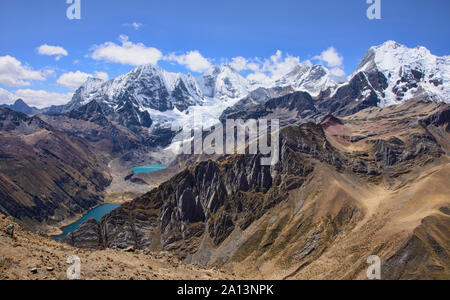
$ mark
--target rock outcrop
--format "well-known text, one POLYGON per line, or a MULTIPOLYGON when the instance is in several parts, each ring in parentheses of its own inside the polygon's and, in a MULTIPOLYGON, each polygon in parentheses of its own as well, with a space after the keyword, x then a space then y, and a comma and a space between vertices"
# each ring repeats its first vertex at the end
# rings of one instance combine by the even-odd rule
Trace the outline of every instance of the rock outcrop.
POLYGON ((85 139, 59 131, 35 116, 30 118, 24 114, 15 112, 8 109, 0 108, 0 211, 4 214, 14 217, 23 222, 30 229, 45 229, 45 225, 53 225, 63 220, 79 214, 97 205, 103 201, 103 191, 110 184, 110 179, 106 166, 106 162, 85 139))
MULTIPOLYGON (((381 235, 376 241, 372 238, 393 220, 400 217, 398 206, 406 206, 411 201, 423 201, 420 193, 412 192, 414 196, 408 196, 409 190, 419 188, 427 180, 440 181, 448 170, 445 146, 423 124, 423 112, 435 113, 442 110, 442 105, 419 102, 402 105, 395 109, 368 109, 347 118, 326 117, 321 123, 310 123, 283 128, 280 133, 280 162, 273 166, 261 166, 261 155, 235 155, 222 157, 217 161, 207 160, 187 169, 149 193, 122 206, 104 217, 99 223, 93 222, 75 232, 67 242, 78 247, 151 249, 169 251, 185 261, 207 265, 226 265, 242 272, 260 272, 264 278, 308 278, 320 269, 319 261, 330 256, 334 257, 343 251, 348 256, 345 260, 355 268, 346 272, 341 268, 333 267, 326 273, 333 278, 356 278, 364 274, 361 270, 366 259, 375 252, 384 258, 389 276, 405 278, 416 271, 428 279, 448 275, 447 268, 435 268, 432 275, 420 271, 420 267, 429 261, 415 263, 403 270, 398 258, 403 256, 401 248, 410 237, 381 235), (262 266, 278 270, 272 276, 260 270, 262 266), (432 175, 416 177, 417 168, 428 171, 432 175), (350 246, 355 255, 349 257, 350 246), (379 206, 370 203, 381 201, 379 206), (98 227, 102 235, 97 237, 98 227)), ((429 239, 426 246, 421 246, 413 240, 405 246, 409 254, 411 245, 421 258, 430 255, 430 251, 443 258, 440 262, 446 264, 444 245, 434 236, 436 243, 429 239)), ((446 200, 439 193, 434 200, 441 209, 446 200)), ((438 191, 444 192, 446 186, 439 183, 438 191)), ((443 230, 440 240, 449 234, 443 230)))

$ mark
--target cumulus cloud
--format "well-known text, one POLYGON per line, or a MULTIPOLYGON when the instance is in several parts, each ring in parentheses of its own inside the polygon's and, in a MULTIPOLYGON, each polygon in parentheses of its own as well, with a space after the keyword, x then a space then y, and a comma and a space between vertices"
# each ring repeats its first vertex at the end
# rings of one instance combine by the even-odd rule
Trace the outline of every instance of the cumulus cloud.
POLYGON ((62 93, 48 92, 43 90, 21 89, 14 92, 10 92, 4 89, 0 88, 0 103, 5 104, 13 104, 18 98, 23 99, 28 105, 37 107, 38 108, 42 108, 47 107, 53 105, 62 105, 67 103, 72 98, 73 94, 71 93, 62 93))
POLYGON ((93 76, 94 78, 103 79, 101 80, 105 81, 109 80, 109 76, 106 72, 102 72, 96 71, 97 72, 94 72, 93 76))
MULTIPOLYGON (((112 42, 107 42, 99 46, 93 46, 91 57, 96 60, 100 60, 136 66, 146 64, 152 64, 157 65, 160 60, 176 63, 185 67, 192 72, 201 73, 206 71, 212 67, 212 60, 205 57, 197 50, 181 53, 172 53, 165 55, 158 49, 139 43, 135 44, 129 40, 128 36, 120 35, 121 45, 116 44, 112 42)), ((299 57, 285 54, 279 49, 275 54, 268 58, 247 58, 240 56, 235 57, 230 60, 226 59, 222 59, 238 72, 249 71, 248 79, 254 81, 270 82, 268 80, 278 80, 290 72, 297 66, 301 64, 306 64, 313 65, 310 61, 301 62, 299 57)), ((324 63, 330 70, 331 75, 337 78, 344 77, 345 73, 343 69, 343 57, 338 53, 334 47, 330 47, 319 55, 314 57, 313 60, 318 60, 324 63)), ((126 25, 138 28, 143 24, 135 23, 126 25)))
POLYGON ((207 70, 212 67, 212 65, 209 60, 204 57, 197 51, 191 51, 187 53, 182 55, 172 54, 168 55, 170 56, 165 57, 165 60, 172 61, 174 61, 181 65, 183 65, 188 69, 194 72, 203 72, 207 70))
POLYGON ((313 58, 314 60, 318 60, 326 64, 327 67, 330 68, 330 73, 338 83, 339 82, 345 81, 346 77, 345 71, 343 69, 343 63, 344 59, 343 58, 337 51, 334 47, 329 47, 329 48, 321 53, 322 54, 313 58))
POLYGON ((278 79, 282 77, 293 70, 296 66, 300 64, 300 58, 289 55, 286 55, 283 59, 283 55, 282 51, 278 50, 275 55, 271 56, 271 58, 265 61, 263 65, 262 71, 267 72, 271 74, 272 79, 278 79))
POLYGON ((45 44, 37 48, 37 50, 40 55, 55 56, 56 56, 56 60, 61 60, 59 59, 63 56, 67 56, 68 54, 67 49, 66 51, 63 47, 57 46, 52 46, 45 44))
POLYGON ((101 79, 106 81, 109 77, 107 73, 103 72, 94 72, 94 74, 90 74, 79 71, 75 71, 77 72, 69 72, 62 75, 57 79, 57 83, 63 86, 70 88, 75 88, 79 87, 84 83, 85 83, 88 78, 92 77, 101 79))
POLYGON ((136 44, 130 41, 129 40, 128 36, 122 35, 120 37, 121 45, 111 42, 107 42, 101 45, 93 47, 93 52, 91 56, 93 59, 122 64, 135 66, 147 64, 152 64, 156 65, 163 56, 160 50, 152 47, 148 47, 141 43, 136 44))
POLYGON ((42 72, 43 71, 36 71, 27 66, 22 65, 22 63, 15 58, 8 55, 4 56, 0 56, 0 84, 11 87, 20 87, 29 86, 31 81, 44 81, 46 76, 51 74, 50 70, 42 72))
POLYGON ((344 77, 346 75, 344 71, 342 69, 338 68, 334 68, 330 70, 330 72, 333 76, 340 77, 344 77))
POLYGON ((326 50, 322 52, 320 56, 315 56, 313 59, 322 61, 326 63, 328 67, 332 68, 342 66, 343 62, 343 57, 340 55, 338 53, 334 47, 331 47, 326 50))
POLYGON ((253 72, 247 76, 247 79, 251 80, 251 81, 268 82, 279 79, 285 75, 293 70, 296 66, 300 64, 300 58, 288 54, 284 56, 282 51, 278 50, 276 53, 269 58, 263 59, 259 58, 247 59, 243 57, 237 57, 233 58, 229 64, 236 70, 240 72, 241 71, 249 70, 253 72))
POLYGON ((231 63, 229 64, 233 67, 232 68, 239 72, 248 69, 248 60, 245 58, 241 56, 239 57, 237 57, 233 58, 231 63))
POLYGON ((122 25, 128 27, 132 27, 136 30, 139 30, 143 25, 144 27, 144 24, 136 22, 132 22, 134 23, 126 23, 122 25))
POLYGON ((22 89, 15 91, 14 96, 16 100, 20 98, 24 100, 28 105, 37 107, 38 108, 42 108, 54 105, 62 105, 66 103, 72 99, 73 93, 67 93, 65 94, 52 92, 48 92, 43 90, 22 89))
POLYGON ((247 76, 247 80, 251 81, 250 82, 254 81, 258 83, 266 84, 270 84, 272 81, 270 77, 263 73, 259 72, 255 73, 252 73, 247 76))
POLYGON ((14 102, 14 95, 8 91, 4 89, 0 88, 0 103, 3 104, 10 104, 14 102))

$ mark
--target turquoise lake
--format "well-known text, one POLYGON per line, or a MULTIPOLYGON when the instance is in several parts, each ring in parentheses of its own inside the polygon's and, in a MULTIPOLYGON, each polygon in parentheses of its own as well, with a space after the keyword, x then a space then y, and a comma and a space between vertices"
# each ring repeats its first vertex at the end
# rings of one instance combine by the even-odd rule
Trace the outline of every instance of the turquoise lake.
MULTIPOLYGON (((59 241, 65 238, 69 234, 74 231, 87 220, 92 218, 98 221, 100 221, 102 217, 121 206, 117 204, 105 204, 97 207, 91 210, 87 213, 78 221, 70 225, 60 228, 64 232, 60 235, 54 236, 53 239, 59 241)), ((161 165, 147 165, 149 166, 144 166, 132 168, 133 173, 135 174, 150 173, 166 169, 166 167, 161 165)))
POLYGON ((66 237, 69 234, 74 231, 82 224, 89 219, 93 218, 94 219, 98 221, 100 221, 103 216, 109 213, 119 207, 121 206, 117 204, 105 204, 97 207, 91 210, 82 217, 81 219, 74 223, 70 225, 60 228, 64 232, 60 235, 52 237, 54 238, 52 239, 59 241, 66 237))
POLYGON ((147 165, 149 166, 144 166, 132 168, 133 173, 135 174, 150 173, 166 169, 166 167, 161 165, 147 165))

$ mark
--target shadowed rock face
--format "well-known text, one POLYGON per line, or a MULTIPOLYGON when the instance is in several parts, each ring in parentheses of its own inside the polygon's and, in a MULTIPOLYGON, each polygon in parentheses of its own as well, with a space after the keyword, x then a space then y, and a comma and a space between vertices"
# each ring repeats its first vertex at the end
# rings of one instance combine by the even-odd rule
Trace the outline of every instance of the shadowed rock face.
POLYGON ((333 115, 341 117, 348 116, 370 107, 377 107, 381 100, 380 96, 383 96, 383 92, 387 85, 387 81, 383 74, 376 71, 368 73, 362 72, 357 74, 346 84, 337 88, 335 92, 331 93, 331 90, 324 91, 314 98, 309 94, 305 92, 299 92, 289 93, 285 90, 277 91, 281 97, 267 99, 251 95, 239 102, 234 106, 225 110, 221 117, 222 122, 227 119, 257 119, 269 117, 273 119, 280 119, 282 125, 295 124, 300 124, 312 121, 318 121, 328 115, 333 115), (287 111, 292 113, 287 115, 287 111))
POLYGON ((2 105, 2 107, 10 109, 17 112, 23 113, 29 115, 35 114, 39 113, 40 110, 34 107, 31 107, 26 104, 22 99, 17 99, 14 104, 10 105, 5 105, 7 104, 2 105))
POLYGON ((346 116, 351 115, 369 107, 376 107, 380 103, 380 99, 377 93, 382 94, 384 89, 387 87, 387 81, 383 74, 378 72, 367 73, 361 72, 354 76, 349 83, 339 88, 333 96, 329 97, 322 97, 317 100, 318 106, 318 110, 323 114, 332 114, 336 116, 346 116))
POLYGON ((449 255, 450 243, 450 218, 439 216, 431 216, 424 219, 419 227, 415 230, 413 234, 400 250, 386 260, 382 267, 382 276, 388 280, 421 280, 425 279, 448 280, 448 276, 443 274, 449 274, 450 259, 449 255))
POLYGON ((99 103, 94 100, 86 105, 79 108, 68 113, 67 116, 72 119, 87 121, 97 124, 101 126, 108 126, 109 123, 99 103))
MULTIPOLYGON (((156 147, 172 138, 158 131, 152 135, 148 133, 148 128, 142 127, 135 122, 138 118, 142 122, 148 116, 128 111, 124 111, 120 114, 110 111, 109 107, 101 104, 96 101, 93 101, 66 114, 52 115, 40 115, 38 116, 54 127, 71 134, 79 136, 86 140, 96 148, 97 152, 101 152, 113 157, 132 151, 146 151, 148 147, 156 147)), ((149 118, 147 126, 151 126, 151 121, 149 118)))
POLYGON ((43 224, 52 224, 81 213, 101 203, 103 190, 110 182, 105 162, 84 139, 58 131, 37 117, 31 117, 0 107, 0 210, 4 213, 20 220, 32 230, 43 224))
POLYGON ((271 99, 262 104, 244 107, 246 109, 239 109, 233 107, 225 111, 220 118, 223 123, 228 119, 235 120, 240 119, 244 120, 253 119, 279 119, 282 126, 298 123, 300 124, 317 119, 320 115, 316 107, 314 99, 307 92, 296 92, 284 96, 271 99))
MULTIPOLYGON (((314 153, 315 149, 321 148, 324 142, 324 133, 320 126, 310 124, 312 128, 321 139, 320 141, 312 140, 308 137, 304 139, 282 139, 282 149, 283 163, 273 167, 261 165, 261 156, 246 155, 230 157, 221 162, 208 161, 200 163, 196 167, 186 170, 147 195, 121 207, 105 217, 101 222, 104 234, 104 246, 125 248, 131 246, 138 248, 147 248, 156 244, 165 249, 178 251, 185 256, 196 251, 201 237, 206 233, 217 246, 226 239, 235 228, 245 229, 285 197, 288 190, 300 186, 314 169, 310 164, 298 161, 290 147, 298 149, 306 154, 321 157, 320 153, 314 153), (280 171, 286 175, 284 180, 280 175, 273 176, 280 171), (157 234, 161 237, 159 241, 155 241, 157 234), (314 143, 307 147, 305 143, 314 143), (273 186, 275 180, 278 186, 273 186)), ((77 240, 72 243, 83 243, 77 240)))
POLYGON ((444 106, 443 108, 434 114, 433 114, 427 118, 421 121, 424 126, 434 125, 435 127, 444 126, 446 132, 450 133, 450 106, 444 106))
MULTIPOLYGON (((274 166, 261 166, 259 155, 242 155, 228 156, 216 161, 205 161, 180 173, 151 192, 117 209, 103 218, 101 222, 91 221, 68 238, 66 242, 77 247, 102 248, 118 247, 124 249, 131 246, 140 249, 167 250, 189 262, 220 265, 251 260, 260 262, 277 257, 277 264, 287 264, 290 272, 282 275, 287 278, 296 278, 318 258, 362 221, 367 211, 363 203, 348 190, 338 189, 315 199, 315 194, 321 194, 331 186, 351 185, 355 190, 359 185, 384 183, 393 187, 402 175, 410 173, 416 166, 425 166, 443 157, 445 152, 430 130, 447 126, 446 122, 433 123, 424 128, 424 114, 414 109, 422 109, 434 112, 444 111, 440 105, 420 103, 406 107, 369 110, 348 118, 341 119, 331 116, 325 117, 321 123, 311 123, 283 128, 280 133, 280 162, 274 166), (342 147, 357 147, 365 150, 346 151, 342 147), (285 214, 281 213, 283 207, 290 207, 285 214), (395 137, 397 131, 405 133, 395 137), (364 127, 358 125, 363 119, 364 127), (384 124, 391 124, 387 130, 384 124), (369 133, 365 128, 372 128, 369 133)), ((410 256, 412 246, 415 263, 404 270, 400 269, 402 253, 386 258, 386 269, 390 276, 404 278, 415 272, 429 251, 434 251, 444 258, 447 253, 440 250, 446 248, 438 238, 432 235, 423 247, 414 238, 404 247, 410 256)), ((439 271, 435 274, 446 274, 439 271)))
POLYGON ((99 223, 94 219, 89 219, 80 226, 78 231, 74 233, 74 232, 71 233, 62 241, 71 244, 76 247, 81 247, 93 249, 97 249, 101 247, 98 246, 104 244, 102 239, 101 228, 99 223), (78 241, 83 241, 83 243, 79 245, 78 241))

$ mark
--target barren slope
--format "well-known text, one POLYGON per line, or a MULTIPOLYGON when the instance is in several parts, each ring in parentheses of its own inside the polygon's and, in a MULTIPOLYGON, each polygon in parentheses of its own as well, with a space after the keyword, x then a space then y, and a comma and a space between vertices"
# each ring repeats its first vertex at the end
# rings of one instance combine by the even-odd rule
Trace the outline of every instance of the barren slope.
POLYGON ((72 265, 66 263, 67 259, 75 254, 81 259, 81 274, 83 280, 121 279, 126 280, 178 280, 182 279, 189 280, 236 279, 236 277, 225 271, 206 269, 198 266, 186 265, 167 253, 153 253, 145 251, 126 252, 122 250, 109 249, 104 251, 94 251, 82 250, 58 243, 23 230, 20 226, 0 215, 0 280, 36 280, 67 280, 66 271, 72 265), (12 238, 4 232, 9 224, 15 224, 15 238, 12 238))

